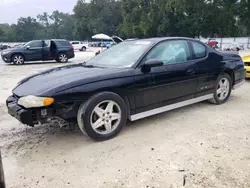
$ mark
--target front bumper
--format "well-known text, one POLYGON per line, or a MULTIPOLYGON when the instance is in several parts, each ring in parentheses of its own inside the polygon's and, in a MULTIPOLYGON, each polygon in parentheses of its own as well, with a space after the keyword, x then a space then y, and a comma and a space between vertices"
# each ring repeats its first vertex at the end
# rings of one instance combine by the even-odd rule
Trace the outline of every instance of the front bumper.
POLYGON ((11 63, 11 56, 8 54, 4 54, 6 55, 1 54, 1 56, 2 60, 6 63, 11 63))
POLYGON ((12 116, 16 118, 18 120, 23 124, 30 125, 28 126, 33 126, 40 123, 44 123, 47 122, 48 119, 53 116, 53 109, 26 109, 21 106, 17 104, 18 99, 19 98, 15 96, 11 96, 7 99, 6 104, 6 105, 8 109, 8 113, 12 116))
POLYGON ((246 72, 246 78, 250 78, 250 66, 245 66, 246 72))

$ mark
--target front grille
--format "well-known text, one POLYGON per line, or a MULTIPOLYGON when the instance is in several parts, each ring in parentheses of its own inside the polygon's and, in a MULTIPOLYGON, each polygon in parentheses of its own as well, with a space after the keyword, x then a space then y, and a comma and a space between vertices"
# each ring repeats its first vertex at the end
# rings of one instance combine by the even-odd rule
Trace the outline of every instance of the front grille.
POLYGON ((245 64, 244 62, 245 66, 250 66, 250 62, 245 62, 245 64))
POLYGON ((36 111, 32 111, 32 121, 35 123, 37 123, 37 112, 36 111))

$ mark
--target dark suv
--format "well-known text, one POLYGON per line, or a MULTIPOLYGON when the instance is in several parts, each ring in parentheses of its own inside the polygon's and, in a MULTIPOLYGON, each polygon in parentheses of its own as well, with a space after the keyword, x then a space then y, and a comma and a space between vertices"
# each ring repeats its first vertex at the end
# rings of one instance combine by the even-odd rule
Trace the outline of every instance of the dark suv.
POLYGON ((9 49, 2 51, 1 56, 4 62, 9 63, 13 62, 15 64, 24 64, 25 61, 42 61, 55 60, 58 62, 66 63, 70 58, 74 58, 74 56, 75 56, 73 47, 69 41, 62 39, 54 39, 52 40, 34 40, 27 43, 25 45, 10 49, 9 49))

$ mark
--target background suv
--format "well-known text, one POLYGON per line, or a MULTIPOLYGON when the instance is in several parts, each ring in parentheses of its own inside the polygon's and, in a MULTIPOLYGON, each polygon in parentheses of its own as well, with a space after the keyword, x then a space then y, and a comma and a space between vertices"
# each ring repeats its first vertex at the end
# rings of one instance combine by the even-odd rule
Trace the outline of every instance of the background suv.
POLYGON ((4 62, 9 63, 20 64, 24 64, 26 60, 27 61, 42 61, 55 60, 58 62, 66 63, 70 58, 74 58, 74 56, 75 56, 73 47, 69 41, 62 39, 53 39, 51 40, 34 40, 27 43, 21 46, 10 49, 5 49, 7 50, 2 51, 1 56, 4 62))

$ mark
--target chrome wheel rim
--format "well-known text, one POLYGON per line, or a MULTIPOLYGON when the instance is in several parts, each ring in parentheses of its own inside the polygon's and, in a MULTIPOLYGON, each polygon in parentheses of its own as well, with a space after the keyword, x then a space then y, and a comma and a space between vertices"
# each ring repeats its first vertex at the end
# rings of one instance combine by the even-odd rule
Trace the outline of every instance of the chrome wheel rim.
POLYGON ((59 57, 59 60, 62 62, 66 62, 67 60, 67 55, 63 54, 62 53, 59 57))
POLYGON ((24 58, 20 55, 16 56, 15 56, 13 60, 14 64, 23 64, 24 62, 24 58))
POLYGON ((219 82, 217 88, 217 95, 218 99, 223 100, 228 96, 230 88, 230 83, 228 79, 226 78, 222 78, 219 82))
POLYGON ((90 118, 90 122, 91 126, 95 132, 102 135, 112 133, 117 128, 121 121, 121 109, 119 105, 115 102, 111 100, 106 100, 96 105, 91 114, 90 118))

